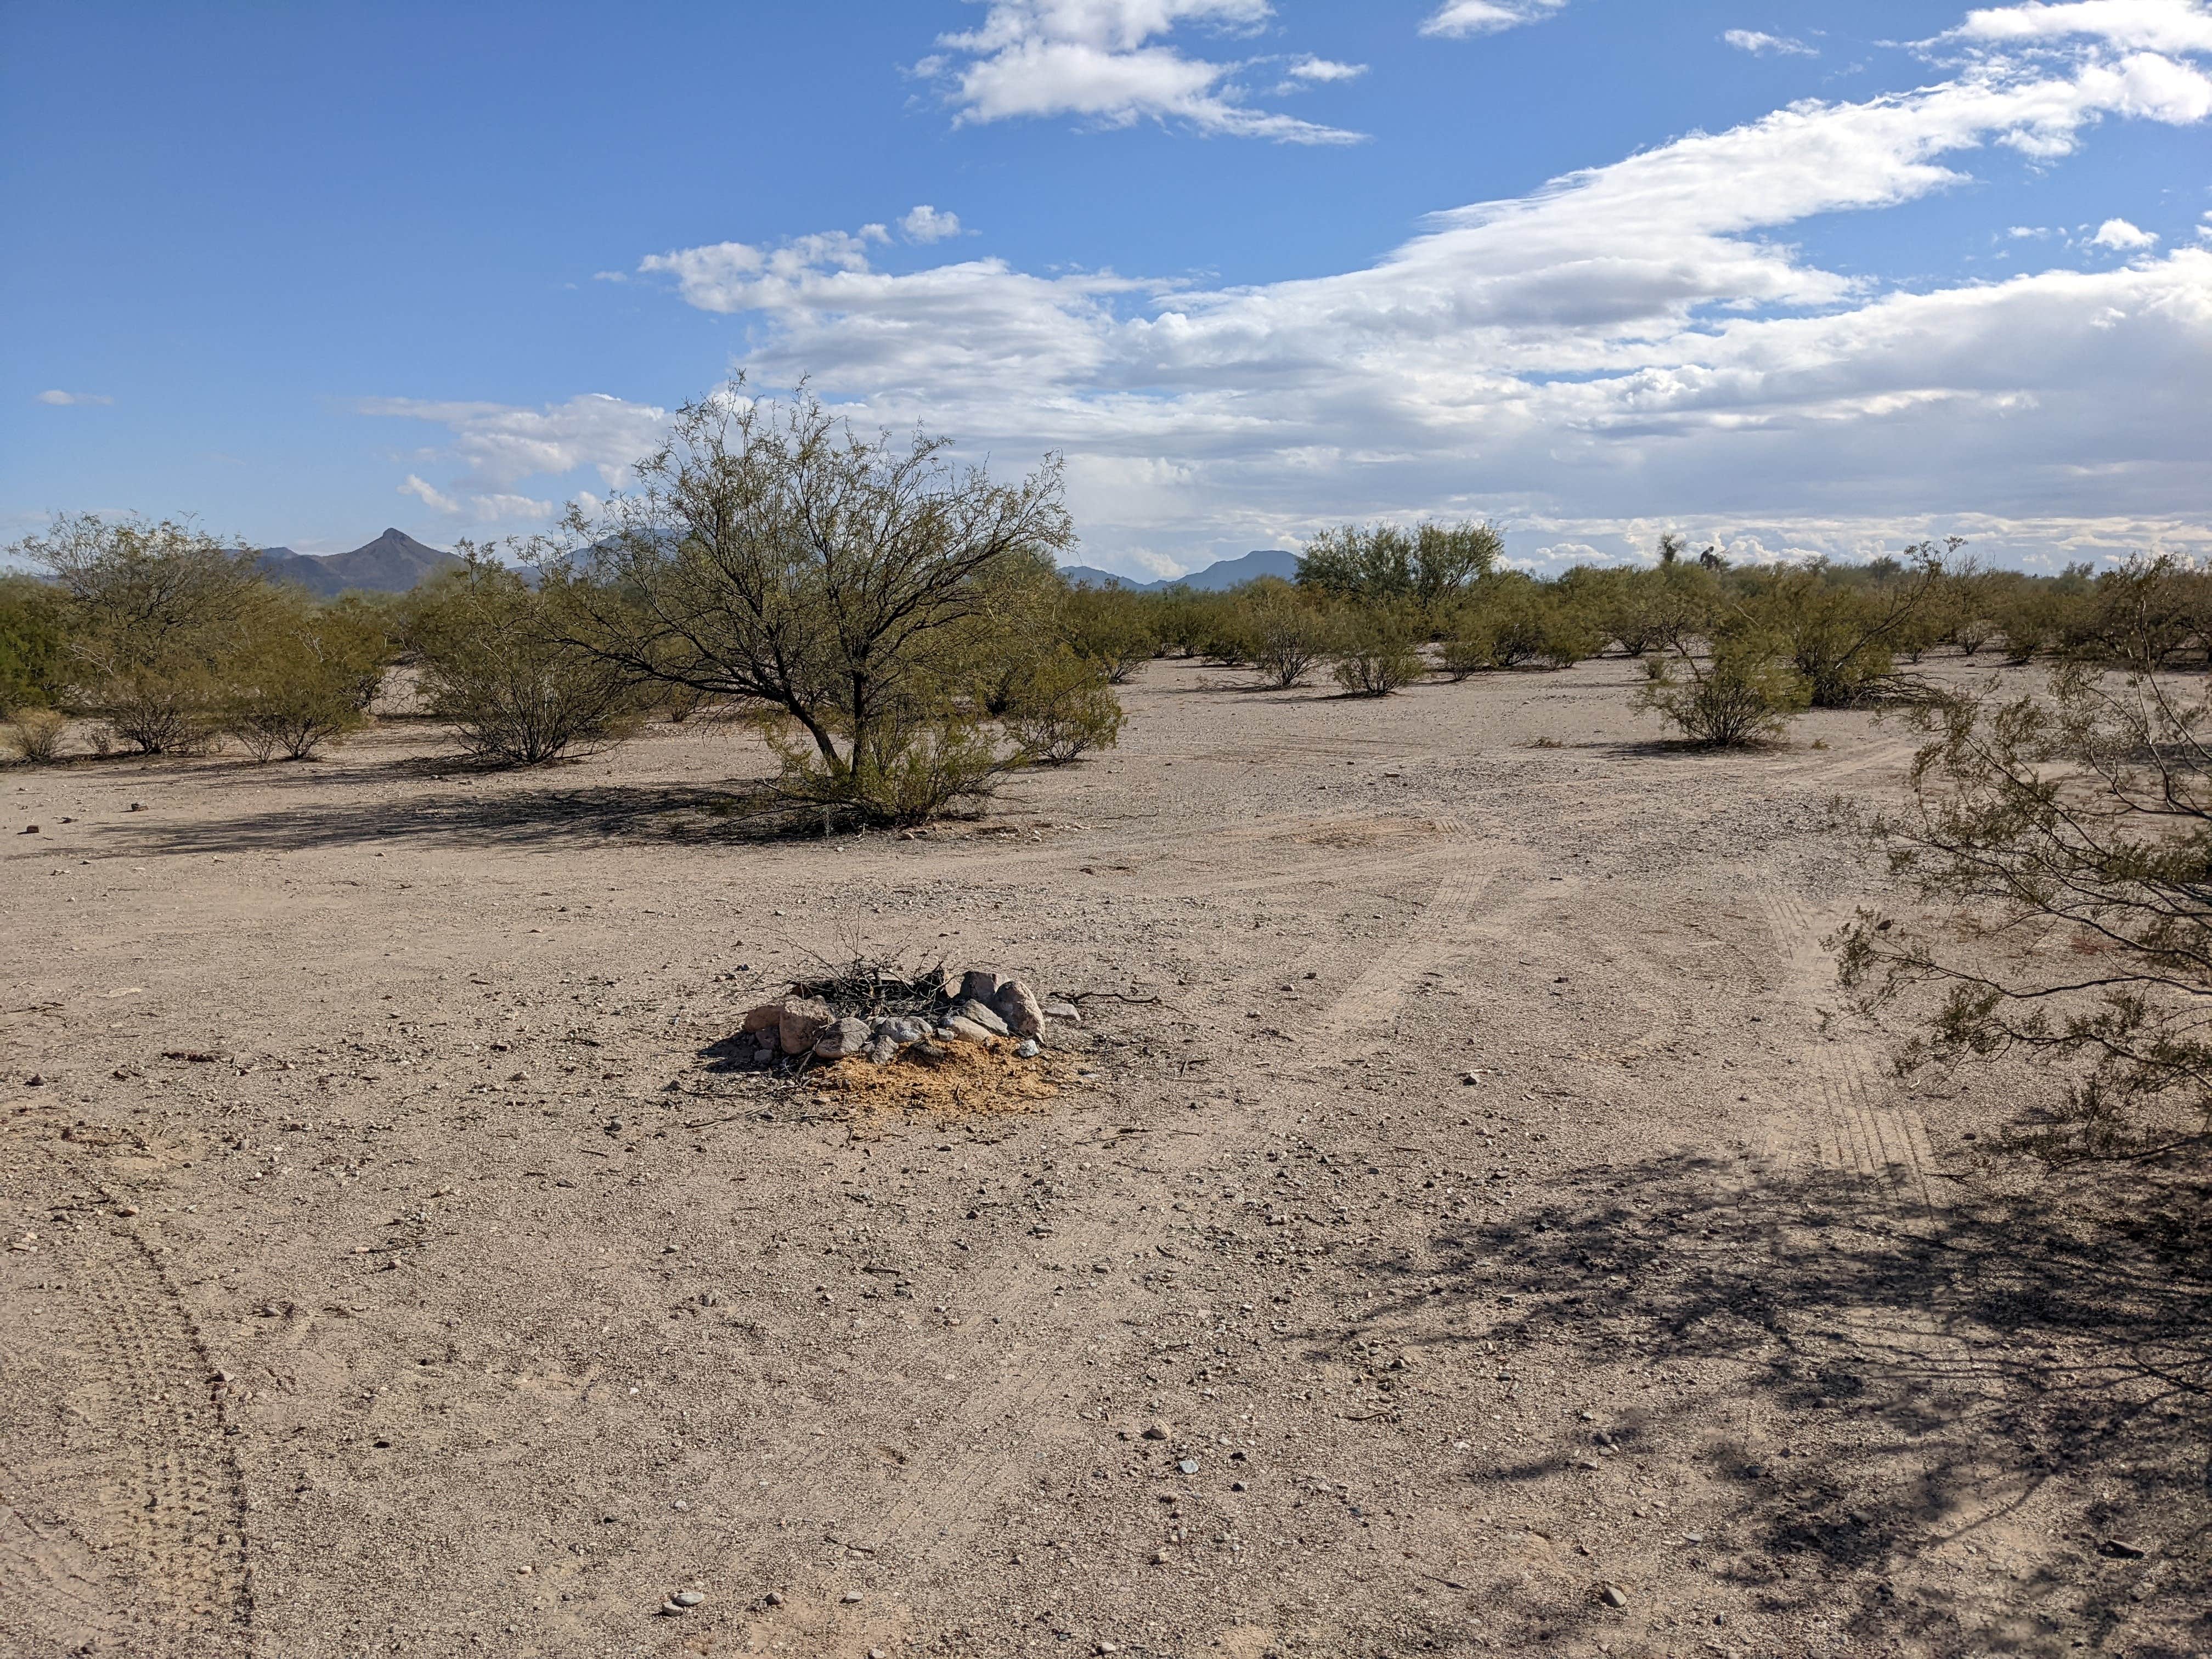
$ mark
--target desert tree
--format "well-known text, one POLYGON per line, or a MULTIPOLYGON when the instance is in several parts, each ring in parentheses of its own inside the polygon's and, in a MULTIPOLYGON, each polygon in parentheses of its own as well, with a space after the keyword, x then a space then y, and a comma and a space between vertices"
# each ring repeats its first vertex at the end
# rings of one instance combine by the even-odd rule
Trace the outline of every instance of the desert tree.
POLYGON ((2207 690, 2139 666, 2122 672, 2077 660, 2059 665, 2044 692, 2001 697, 1995 682, 1911 710, 1926 732, 1901 809, 1860 813, 1863 829, 1931 920, 1926 925, 1864 910, 1838 937, 1843 979, 1870 1013, 1894 1005, 1926 1018, 1899 1057, 1901 1070, 2020 1057, 2051 1071, 2061 1088, 2027 1139, 2051 1156, 2131 1157, 2203 1133, 2212 1115, 2212 720, 2207 690))
POLYGON ((1073 538, 1055 459, 1011 485, 952 459, 945 437, 860 434, 803 387, 787 402, 753 398, 740 381, 678 412, 665 445, 637 465, 636 485, 593 512, 573 511, 565 528, 567 557, 548 583, 568 641, 636 680, 764 706, 788 723, 781 786, 789 797, 878 821, 908 821, 988 787, 994 763, 951 672, 963 634, 985 617, 990 579, 1016 564, 1049 573, 1073 538))
POLYGON ((46 532, 25 538, 13 550, 47 573, 63 595, 71 699, 106 720, 124 739, 148 754, 195 750, 210 742, 221 715, 223 661, 235 647, 240 627, 268 592, 253 553, 229 545, 185 521, 81 514, 58 517, 46 532))
POLYGON ((1298 562, 1297 584, 1346 603, 1364 607, 1411 605, 1429 619, 1495 568, 1504 551, 1498 527, 1488 523, 1425 521, 1410 531, 1395 525, 1343 526, 1322 532, 1309 543, 1298 562))
POLYGON ((242 621, 238 639, 222 665, 222 719, 224 726, 257 760, 265 763, 280 753, 290 760, 306 760, 323 745, 366 724, 369 708, 393 650, 379 607, 345 601, 316 605, 297 589, 271 589, 260 594, 242 621))

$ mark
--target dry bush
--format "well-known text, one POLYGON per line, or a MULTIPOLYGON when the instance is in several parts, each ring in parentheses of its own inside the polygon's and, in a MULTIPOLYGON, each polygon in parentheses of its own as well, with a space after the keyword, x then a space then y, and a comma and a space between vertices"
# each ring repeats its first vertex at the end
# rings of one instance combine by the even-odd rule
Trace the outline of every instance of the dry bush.
POLYGON ((59 757, 62 741, 68 725, 67 717, 58 711, 46 708, 21 708, 15 712, 11 732, 12 741, 20 759, 30 764, 52 764, 59 757))

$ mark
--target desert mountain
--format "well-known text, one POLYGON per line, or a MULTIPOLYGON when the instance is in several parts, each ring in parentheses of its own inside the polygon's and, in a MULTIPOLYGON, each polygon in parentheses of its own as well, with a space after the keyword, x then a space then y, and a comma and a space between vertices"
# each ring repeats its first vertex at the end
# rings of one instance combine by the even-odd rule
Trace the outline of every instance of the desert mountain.
POLYGON ((1222 591, 1267 575, 1295 580, 1299 556, 1282 550, 1260 550, 1233 559, 1219 561, 1204 569, 1181 578, 1140 583, 1091 567, 1079 565, 1062 567, 1060 574, 1071 582, 1102 587, 1119 587, 1142 592, 1162 592, 1172 586, 1183 585, 1199 591, 1222 591))
POLYGON ((329 597, 349 589, 404 592, 428 577, 461 562, 454 556, 422 544, 396 528, 387 528, 377 538, 348 552, 325 556, 302 555, 285 547, 264 550, 259 556, 263 568, 275 580, 302 586, 319 597, 329 597))

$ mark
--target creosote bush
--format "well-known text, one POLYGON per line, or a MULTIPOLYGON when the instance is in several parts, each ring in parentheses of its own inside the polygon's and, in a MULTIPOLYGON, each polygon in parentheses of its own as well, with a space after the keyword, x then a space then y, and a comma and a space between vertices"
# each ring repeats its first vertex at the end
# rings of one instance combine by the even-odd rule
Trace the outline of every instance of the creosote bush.
POLYGON ((1115 745, 1126 718, 1104 665, 1065 648, 1032 662, 1019 678, 1001 722, 1021 758, 1046 765, 1065 765, 1091 750, 1115 745))
POLYGON ((422 696, 431 714, 453 723, 465 751, 488 764, 538 766, 619 738, 635 729, 645 709, 638 684, 617 665, 564 639, 544 595, 532 591, 520 575, 464 543, 465 567, 434 579, 412 595, 404 625, 406 642, 420 664, 422 696))
POLYGON ((1356 696, 1386 696, 1417 682, 1426 671, 1419 647, 1418 624, 1412 606, 1401 604, 1395 606, 1379 606, 1355 612, 1346 623, 1346 637, 1333 665, 1334 678, 1346 692, 1356 696))
POLYGON ((325 744, 363 726, 392 648, 380 617, 368 606, 345 604, 318 607, 295 591, 270 594, 248 615, 239 641, 222 665, 224 727, 264 764, 280 753, 292 760, 306 760, 325 744))
POLYGON ((1811 692, 1775 641, 1741 635, 1723 641, 1710 659, 1699 659, 1686 641, 1677 640, 1671 657, 1648 659, 1651 670, 1638 694, 1637 707, 1659 714, 1691 743, 1708 748, 1740 748, 1777 739, 1785 733, 1791 718, 1808 705, 1811 692))
POLYGON ((51 764, 59 757, 62 740, 68 724, 67 717, 57 710, 45 708, 24 708, 16 709, 9 735, 19 759, 29 764, 51 764))

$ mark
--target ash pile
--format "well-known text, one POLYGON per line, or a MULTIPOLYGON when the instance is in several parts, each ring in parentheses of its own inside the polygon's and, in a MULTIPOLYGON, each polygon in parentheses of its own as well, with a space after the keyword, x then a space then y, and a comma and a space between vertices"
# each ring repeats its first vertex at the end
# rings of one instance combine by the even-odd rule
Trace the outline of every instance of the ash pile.
POLYGON ((790 994, 750 1010, 739 1030, 754 1040, 753 1063, 763 1068, 864 1059, 881 1066, 903 1060, 932 1065, 951 1059, 962 1043, 989 1049, 1009 1044, 1016 1059, 1034 1059, 1051 1041, 1053 1022, 1079 1025, 1080 1012, 1072 1001, 1042 1000, 1024 981, 991 969, 945 970, 910 977, 876 964, 857 963, 825 978, 795 983, 790 994))

